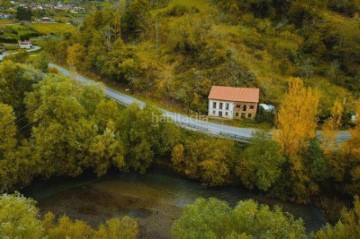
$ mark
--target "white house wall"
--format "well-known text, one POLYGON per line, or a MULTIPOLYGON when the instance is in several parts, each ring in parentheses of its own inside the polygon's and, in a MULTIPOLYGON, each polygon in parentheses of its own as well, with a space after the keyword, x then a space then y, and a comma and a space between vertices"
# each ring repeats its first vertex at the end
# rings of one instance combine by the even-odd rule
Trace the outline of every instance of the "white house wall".
POLYGON ((221 117, 231 119, 233 119, 233 114, 234 104, 233 102, 216 100, 209 100, 208 110, 209 114, 209 116, 214 117, 221 117), (214 103, 216 103, 216 105, 214 108, 214 103), (227 108, 227 103, 228 105, 228 111, 227 108), (222 106, 221 108, 221 104, 222 102, 222 106), (222 113, 222 117, 221 115, 222 113))

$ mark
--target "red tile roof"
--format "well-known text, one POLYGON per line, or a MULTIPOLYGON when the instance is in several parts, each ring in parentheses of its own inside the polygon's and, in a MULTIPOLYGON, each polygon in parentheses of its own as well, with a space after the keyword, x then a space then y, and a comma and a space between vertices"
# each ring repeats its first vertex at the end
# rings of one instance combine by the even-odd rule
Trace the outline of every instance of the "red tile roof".
POLYGON ((217 86, 212 86, 210 94, 208 98, 210 99, 217 100, 232 101, 237 102, 241 102, 258 103, 259 101, 260 90, 257 88, 239 88, 235 87, 217 86))

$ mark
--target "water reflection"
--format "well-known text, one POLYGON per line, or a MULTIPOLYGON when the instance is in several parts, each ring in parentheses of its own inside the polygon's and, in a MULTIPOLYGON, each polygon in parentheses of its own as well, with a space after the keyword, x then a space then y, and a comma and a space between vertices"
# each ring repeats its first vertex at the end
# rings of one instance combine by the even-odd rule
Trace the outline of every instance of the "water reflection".
POLYGON ((37 200, 42 212, 51 211, 57 215, 66 214, 72 218, 84 220, 94 226, 112 217, 127 215, 137 218, 141 224, 141 238, 169 238, 171 225, 179 216, 184 206, 195 201, 199 197, 216 197, 226 201, 233 207, 239 200, 252 199, 272 206, 278 204, 286 211, 291 213, 297 218, 302 217, 308 232, 319 229, 324 224, 324 220, 319 209, 309 206, 302 206, 290 203, 284 203, 265 197, 261 194, 233 187, 218 189, 204 187, 200 184, 183 178, 158 171, 153 171, 143 175, 133 174, 110 173, 106 177, 98 179, 94 176, 89 175, 74 179, 57 178, 46 182, 36 182, 24 190, 24 194, 37 200))

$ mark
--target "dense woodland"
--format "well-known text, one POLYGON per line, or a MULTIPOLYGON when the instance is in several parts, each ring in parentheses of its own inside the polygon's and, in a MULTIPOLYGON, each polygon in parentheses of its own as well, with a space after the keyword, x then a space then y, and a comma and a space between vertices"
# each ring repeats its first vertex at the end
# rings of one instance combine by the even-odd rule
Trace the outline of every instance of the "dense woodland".
POLYGON ((45 43, 46 47, 55 60, 80 72, 99 76, 99 79, 130 87, 136 92, 167 101, 181 106, 183 110, 189 109, 203 113, 207 113, 207 96, 212 85, 219 85, 260 87, 262 101, 279 104, 286 90, 287 83, 290 77, 302 77, 306 85, 322 90, 321 115, 324 119, 330 114, 332 103, 337 98, 346 103, 344 114, 355 111, 351 103, 359 94, 360 36, 359 9, 360 4, 358 0, 346 1, 301 1, 240 0, 224 1, 220 0, 178 1, 155 1, 137 0, 117 3, 108 8, 93 9, 77 32, 67 36, 62 40, 55 40, 45 43))
MULTIPOLYGON (((168 167, 187 177, 198 180, 209 186, 237 185, 266 193, 274 197, 303 204, 314 202, 323 209, 328 220, 334 223, 311 235, 306 235, 303 223, 277 208, 271 209, 251 201, 240 202, 233 210, 225 203, 215 199, 200 199, 185 209, 182 216, 173 225, 172 232, 173 238, 262 238, 270 232, 273 238, 359 238, 360 204, 357 196, 360 192, 360 119, 356 121, 350 131, 351 139, 337 143, 337 132, 348 119, 348 112, 360 113, 360 104, 354 101, 359 94, 359 40, 360 31, 358 17, 359 1, 277 1, 264 0, 200 1, 190 4, 186 1, 155 1, 136 0, 116 3, 112 7, 91 11, 80 28, 73 33, 43 42, 45 52, 31 58, 24 52, 9 57, 0 64, 0 193, 13 192, 32 182, 35 178, 46 179, 57 176, 78 176, 89 169, 101 178, 111 167, 123 172, 135 171, 144 174, 150 167, 160 165, 168 167), (206 98, 211 85, 218 84, 236 86, 260 86, 263 100, 279 104, 274 131, 258 131, 248 146, 225 139, 213 138, 184 130, 167 121, 153 122, 154 115, 161 115, 156 109, 149 107, 142 109, 135 105, 125 108, 106 98, 101 84, 82 85, 47 68, 48 58, 67 65, 73 70, 132 88, 136 92, 167 100, 200 112, 206 112, 206 98), (340 209, 355 198, 353 209, 340 209), (320 126, 322 130, 321 136, 315 133, 320 126)), ((67 238, 136 238, 139 229, 136 221, 128 217, 109 220, 96 229, 80 221, 73 221, 65 216, 59 219, 51 214, 41 215, 34 202, 19 195, 2 195, 0 199, 0 238, 67 238), (23 228, 17 225, 29 225, 23 228)))

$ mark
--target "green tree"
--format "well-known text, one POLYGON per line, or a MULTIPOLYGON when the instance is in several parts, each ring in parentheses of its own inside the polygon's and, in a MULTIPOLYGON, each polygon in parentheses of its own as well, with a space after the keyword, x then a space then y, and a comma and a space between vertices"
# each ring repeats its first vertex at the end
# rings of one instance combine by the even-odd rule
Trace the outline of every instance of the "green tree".
POLYGON ((54 239, 73 238, 75 239, 80 238, 89 238, 93 235, 93 231, 91 227, 86 223, 82 221, 76 220, 74 221, 69 218, 66 216, 62 216, 58 221, 58 223, 54 225, 46 231, 46 233, 49 239, 54 239))
POLYGON ((118 124, 119 112, 115 103, 111 103, 106 101, 102 87, 91 85, 82 85, 64 77, 60 76, 50 76, 41 82, 36 86, 34 91, 28 94, 25 100, 28 108, 27 116, 33 125, 31 139, 35 150, 33 160, 37 162, 46 176, 57 175, 69 175, 76 176, 82 173, 85 168, 94 168, 94 170, 99 176, 105 174, 108 168, 112 165, 118 166, 120 168, 124 168, 124 160, 123 156, 124 152, 118 124))
POLYGON ((9 195, 5 194, 0 196, 0 238, 23 239, 37 239, 41 238, 56 239, 63 239, 67 238, 76 239, 110 239, 119 238, 134 239, 138 238, 139 226, 138 222, 130 217, 114 218, 108 220, 95 229, 83 221, 79 220, 73 220, 65 215, 56 220, 55 217, 52 213, 48 213, 41 217, 38 209, 34 200, 25 198, 25 197, 19 194, 9 195))
POLYGON ((100 72, 110 78, 119 82, 123 82, 128 83, 134 78, 138 77, 140 73, 140 68, 137 57, 134 54, 131 49, 127 47, 121 39, 117 39, 113 44, 111 51, 107 54, 104 60, 104 64, 100 68, 100 72))
POLYGON ((136 104, 133 104, 123 111, 121 119, 122 132, 121 133, 123 142, 124 142, 126 151, 125 155, 127 164, 128 167, 140 172, 144 173, 151 164, 156 156, 158 157, 166 155, 170 155, 172 147, 176 145, 180 135, 179 129, 177 129, 170 123, 155 109, 146 107, 144 110, 140 110, 136 104))
POLYGON ((360 237, 360 202, 358 197, 356 195, 354 203, 354 208, 350 210, 343 209, 340 220, 333 226, 328 224, 317 232, 312 235, 312 238, 317 239, 355 239, 360 237))
POLYGON ((179 219, 175 221, 172 227, 172 235, 174 239, 185 238, 249 238, 306 238, 305 229, 302 220, 296 220, 289 214, 284 214, 278 206, 272 210, 267 206, 259 205, 255 202, 251 200, 245 201, 240 201, 236 207, 232 209, 224 202, 213 198, 208 199, 198 199, 192 204, 187 206, 179 219))
MULTIPOLYGON (((342 145, 341 153, 341 157, 345 158, 339 162, 338 167, 342 167, 341 171, 345 172, 344 176, 345 176, 346 191, 352 194, 359 194, 360 190, 360 122, 359 118, 357 118, 355 127, 352 129, 350 131, 351 138, 342 145)), ((360 115, 360 103, 358 103, 356 107, 356 111, 357 115, 360 115)))
POLYGON ((247 187, 252 188, 255 186, 259 189, 267 191, 277 182, 282 172, 282 167, 286 160, 282 155, 280 151, 280 147, 274 140, 273 142, 267 132, 258 132, 251 138, 251 144, 246 148, 244 152, 237 168, 237 174, 242 180, 242 181, 247 187))
POLYGON ((133 219, 129 217, 125 217, 121 218, 117 218, 111 219, 105 222, 104 224, 100 225, 95 233, 93 238, 96 239, 111 239, 115 238, 134 239, 138 238, 139 224, 133 219))
POLYGON ((202 182, 211 185, 216 186, 225 184, 231 178, 234 161, 234 144, 232 141, 216 139, 199 139, 195 140, 189 140, 185 145, 185 151, 184 146, 178 145, 173 148, 172 155, 172 163, 174 168, 180 172, 183 172, 190 177, 195 178, 200 178, 202 182))
POLYGON ((17 128, 16 125, 16 117, 13 110, 11 106, 1 103, 0 104, 0 160, 4 158, 6 154, 11 152, 13 151, 15 147, 17 142, 16 137, 17 128))
POLYGON ((21 7, 17 7, 16 12, 16 19, 20 20, 21 21, 31 21, 32 15, 31 9, 27 7, 23 7, 19 6, 21 7))
POLYGON ((86 57, 86 51, 85 47, 77 43, 68 48, 67 53, 67 61, 68 65, 72 67, 76 70, 82 71, 83 69, 84 71, 84 65, 86 57))
POLYGON ((341 13, 351 16, 357 12, 359 11, 360 6, 360 2, 357 0, 329 0, 328 2, 328 6, 332 9, 341 13))
POLYGON ((134 0, 127 4, 124 14, 121 19, 121 25, 122 35, 125 40, 129 41, 133 41, 140 40, 145 37, 145 35, 149 28, 150 24, 151 17, 149 11, 149 4, 147 0, 134 0))
POLYGON ((27 125, 28 123, 24 115, 25 110, 25 106, 24 99, 26 94, 32 91, 34 83, 36 83, 43 79, 44 75, 40 72, 32 68, 32 67, 16 63, 12 61, 5 61, 0 64, 0 102, 7 104, 12 106, 16 115, 17 119, 17 125, 19 129, 20 129, 27 125))
POLYGON ((42 224, 39 218, 39 214, 38 210, 35 205, 35 201, 26 198, 22 196, 17 194, 13 195, 7 195, 5 194, 0 196, 0 238, 7 238, 30 239, 37 239, 42 238, 43 234, 42 224))
POLYGON ((16 160, 18 160, 14 155, 14 151, 16 150, 17 140, 16 136, 17 130, 16 123, 16 119, 15 115, 11 106, 4 104, 0 103, 0 193, 4 191, 9 190, 17 180, 17 164, 16 160))

